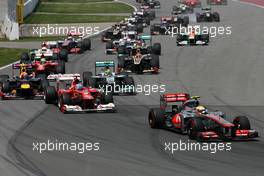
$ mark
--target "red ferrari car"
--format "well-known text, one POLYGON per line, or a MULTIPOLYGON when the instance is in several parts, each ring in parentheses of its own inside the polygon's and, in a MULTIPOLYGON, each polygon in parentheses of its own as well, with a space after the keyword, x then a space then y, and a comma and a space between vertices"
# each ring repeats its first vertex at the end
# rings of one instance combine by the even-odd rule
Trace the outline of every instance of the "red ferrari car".
POLYGON ((201 7, 201 1, 199 0, 183 0, 179 1, 180 4, 184 4, 191 7, 201 7))
POLYGON ((84 112, 115 112, 115 106, 113 102, 113 98, 112 94, 106 94, 102 92, 98 89, 90 87, 84 87, 80 79, 80 74, 57 74, 55 75, 51 75, 47 78, 50 84, 45 91, 45 100, 46 104, 57 104, 61 112, 65 113, 84 112))

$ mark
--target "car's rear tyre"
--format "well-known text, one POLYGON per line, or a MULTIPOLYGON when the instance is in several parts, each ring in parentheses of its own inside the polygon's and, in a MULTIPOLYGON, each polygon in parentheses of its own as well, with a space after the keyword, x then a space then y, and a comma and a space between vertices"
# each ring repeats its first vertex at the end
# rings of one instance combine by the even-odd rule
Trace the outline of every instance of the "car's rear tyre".
POLYGON ((215 12, 213 14, 213 20, 216 22, 220 22, 220 17, 219 13, 215 12))
POLYGON ((9 75, 0 75, 0 84, 8 80, 9 79, 9 75))
POLYGON ((153 54, 160 55, 161 55, 161 44, 159 43, 154 43, 152 47, 153 54))
POLYGON ((198 133, 204 131, 204 126, 201 119, 199 118, 194 118, 190 119, 187 125, 187 133, 190 139, 197 139, 198 137, 198 133))
POLYGON ((142 24, 138 24, 136 27, 138 33, 142 33, 143 31, 143 25, 142 24))
POLYGON ((56 68, 56 73, 65 74, 65 62, 64 61, 60 61, 56 68))
POLYGON ((42 79, 41 82, 41 89, 44 90, 49 86, 49 81, 46 79, 42 79))
POLYGON ((184 27, 188 27, 189 21, 189 17, 188 16, 184 16, 183 21, 183 25, 184 27))
POLYGON ((148 121, 151 128, 158 129, 160 129, 164 127, 164 121, 165 123, 163 111, 159 108, 151 108, 149 111, 148 117, 148 121))
POLYGON ((87 38, 88 39, 84 39, 83 42, 85 50, 91 50, 91 40, 87 38))
POLYGON ((113 49, 114 47, 113 43, 111 42, 107 42, 106 45, 106 49, 113 49))
POLYGON ((10 85, 9 81, 6 81, 2 83, 2 92, 5 93, 11 92, 10 91, 10 85))
POLYGON ((118 57, 118 68, 124 68, 125 66, 125 61, 124 57, 118 57))
POLYGON ((83 76, 82 74, 83 78, 83 85, 87 87, 91 87, 95 88, 95 84, 94 80, 96 80, 92 78, 92 74, 93 76, 92 72, 86 71, 88 72, 83 72, 83 76))
POLYGON ((59 58, 64 61, 67 62, 68 62, 68 51, 66 49, 62 49, 59 53, 59 58))
POLYGON ((45 93, 44 91, 45 95, 44 100, 46 104, 52 104, 56 103, 57 98, 57 94, 56 90, 54 86, 48 86, 47 88, 46 86, 45 93))
POLYGON ((151 55, 152 58, 150 62, 151 62, 151 67, 156 68, 160 69, 158 68, 160 68, 159 63, 159 56, 157 55, 151 55))
POLYGON ((120 54, 124 55, 128 53, 127 50, 126 46, 119 46, 118 49, 118 54, 120 54))
POLYGON ((29 63, 30 62, 30 58, 28 53, 24 52, 23 52, 20 57, 20 63, 29 63))

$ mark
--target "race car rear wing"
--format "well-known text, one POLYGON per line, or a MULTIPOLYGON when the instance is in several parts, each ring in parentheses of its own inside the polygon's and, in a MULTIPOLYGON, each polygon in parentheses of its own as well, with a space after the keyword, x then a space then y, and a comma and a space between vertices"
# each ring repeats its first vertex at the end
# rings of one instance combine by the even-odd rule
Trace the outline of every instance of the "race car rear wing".
POLYGON ((14 70, 19 69, 20 74, 23 70, 27 71, 31 69, 32 69, 32 65, 31 64, 17 63, 16 64, 12 64, 12 74, 14 77, 14 70))
POLYGON ((184 102, 190 99, 190 95, 186 93, 171 93, 169 94, 165 94, 161 95, 161 102, 167 102, 165 103, 174 102, 184 102))
POLYGON ((76 78, 80 80, 80 76, 81 78, 80 74, 76 73, 77 74, 52 74, 47 77, 47 80, 52 81, 52 80, 55 81, 55 80, 62 81, 67 81, 72 80, 76 78))
POLYGON ((103 60, 99 61, 96 61, 95 64, 95 73, 97 76, 97 68, 102 68, 109 67, 111 69, 112 67, 112 71, 116 72, 115 71, 115 62, 112 60, 107 61, 103 60))

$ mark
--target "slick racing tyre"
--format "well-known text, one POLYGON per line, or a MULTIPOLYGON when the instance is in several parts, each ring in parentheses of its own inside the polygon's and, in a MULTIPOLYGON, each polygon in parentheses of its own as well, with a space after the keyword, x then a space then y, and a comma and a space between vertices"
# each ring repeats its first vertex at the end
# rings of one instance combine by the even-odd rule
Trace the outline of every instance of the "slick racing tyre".
POLYGON ((23 52, 20 57, 20 63, 25 63, 26 64, 30 62, 30 58, 28 54, 29 53, 23 52))
POLYGON ((159 56, 157 55, 153 55, 155 54, 151 55, 152 58, 150 62, 151 62, 151 67, 156 68, 160 69, 158 68, 160 68, 159 63, 159 56))
POLYGON ((220 17, 219 13, 215 12, 213 14, 213 21, 218 22, 220 22, 220 17))
POLYGON ((156 129, 160 129, 164 127, 164 121, 165 123, 163 111, 159 108, 151 108, 148 115, 148 120, 150 127, 156 129))
POLYGON ((9 79, 9 75, 0 75, 0 84, 8 80, 9 79))
POLYGON ((64 61, 67 62, 68 62, 68 51, 66 49, 62 49, 59 53, 59 58, 64 61))
POLYGON ((2 83, 2 92, 5 93, 9 93, 10 91, 10 85, 8 81, 6 81, 2 83))
POLYGON ((44 100, 46 104, 55 104, 57 100, 57 94, 56 90, 54 86, 48 86, 48 88, 47 86, 45 90, 44 94, 45 92, 44 100))
POLYGON ((87 38, 88 39, 84 39, 83 42, 83 43, 85 50, 91 50, 91 40, 87 38))
POLYGON ((199 118, 193 118, 189 120, 187 127, 187 133, 190 139, 197 139, 198 137, 198 133, 204 131, 204 126, 201 119, 199 118))
POLYGON ((56 73, 66 74, 65 73, 65 62, 64 61, 60 61, 56 68, 56 73))
POLYGON ((102 104, 106 104, 113 103, 114 102, 112 93, 106 93, 108 94, 103 94, 102 100, 102 104))
POLYGON ((161 55, 161 44, 159 43, 154 43, 152 47, 152 50, 153 54, 160 55, 161 55))
POLYGON ((96 79, 92 78, 92 72, 86 71, 88 72, 83 72, 83 82, 84 86, 89 87, 95 88, 96 84, 96 79))
POLYGON ((238 116, 233 120, 233 124, 234 124, 236 129, 246 130, 250 130, 251 128, 249 120, 246 116, 238 116))

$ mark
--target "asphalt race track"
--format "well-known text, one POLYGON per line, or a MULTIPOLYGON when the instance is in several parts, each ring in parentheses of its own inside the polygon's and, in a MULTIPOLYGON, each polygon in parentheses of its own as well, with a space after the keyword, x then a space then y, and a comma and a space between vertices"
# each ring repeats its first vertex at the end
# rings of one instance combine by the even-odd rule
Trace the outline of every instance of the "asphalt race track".
MULTIPOLYGON (((41 101, 16 101, 0 102, 1 132, 10 138, 6 148, 9 157, 14 165, 41 176, 125 176, 198 175, 208 176, 215 175, 249 176, 258 176, 263 175, 264 152, 263 148, 264 120, 264 101, 263 86, 264 48, 263 44, 264 38, 264 9, 236 2, 230 1, 228 6, 214 6, 215 10, 219 12, 222 21, 219 25, 232 27, 232 34, 220 36, 211 39, 209 46, 176 47, 176 39, 169 36, 155 36, 153 41, 160 41, 162 45, 162 54, 160 62, 162 68, 160 75, 134 75, 137 84, 166 84, 166 92, 177 92, 182 91, 201 96, 201 102, 207 104, 209 108, 223 110, 231 118, 237 115, 247 115, 250 119, 252 128, 258 130, 261 137, 256 141, 232 142, 232 151, 218 151, 214 154, 204 151, 176 151, 172 154, 164 150, 164 143, 184 141, 188 143, 188 137, 173 132, 162 130, 154 130, 149 128, 147 120, 148 111, 150 107, 159 105, 159 93, 147 96, 143 94, 127 97, 115 97, 118 113, 61 114, 57 107, 51 105, 47 106, 41 101), (65 142, 100 142, 100 151, 92 151, 82 154, 66 151, 51 151, 40 154, 32 149, 32 143, 56 139, 65 142)), ((80 55, 73 55, 67 65, 67 72, 72 73, 94 70, 94 61, 102 59, 115 59, 114 55, 109 57, 104 54, 105 44, 101 43, 100 38, 96 37, 92 39, 92 50, 80 55)), ((156 11, 157 16, 170 15, 172 5, 177 3, 170 0, 161 0, 162 9, 156 11)), ((19 175, 28 175, 22 171, 19 175)), ((146 29, 147 34, 150 29, 146 29)), ((8 71, 4 70, 0 73, 8 71)))

